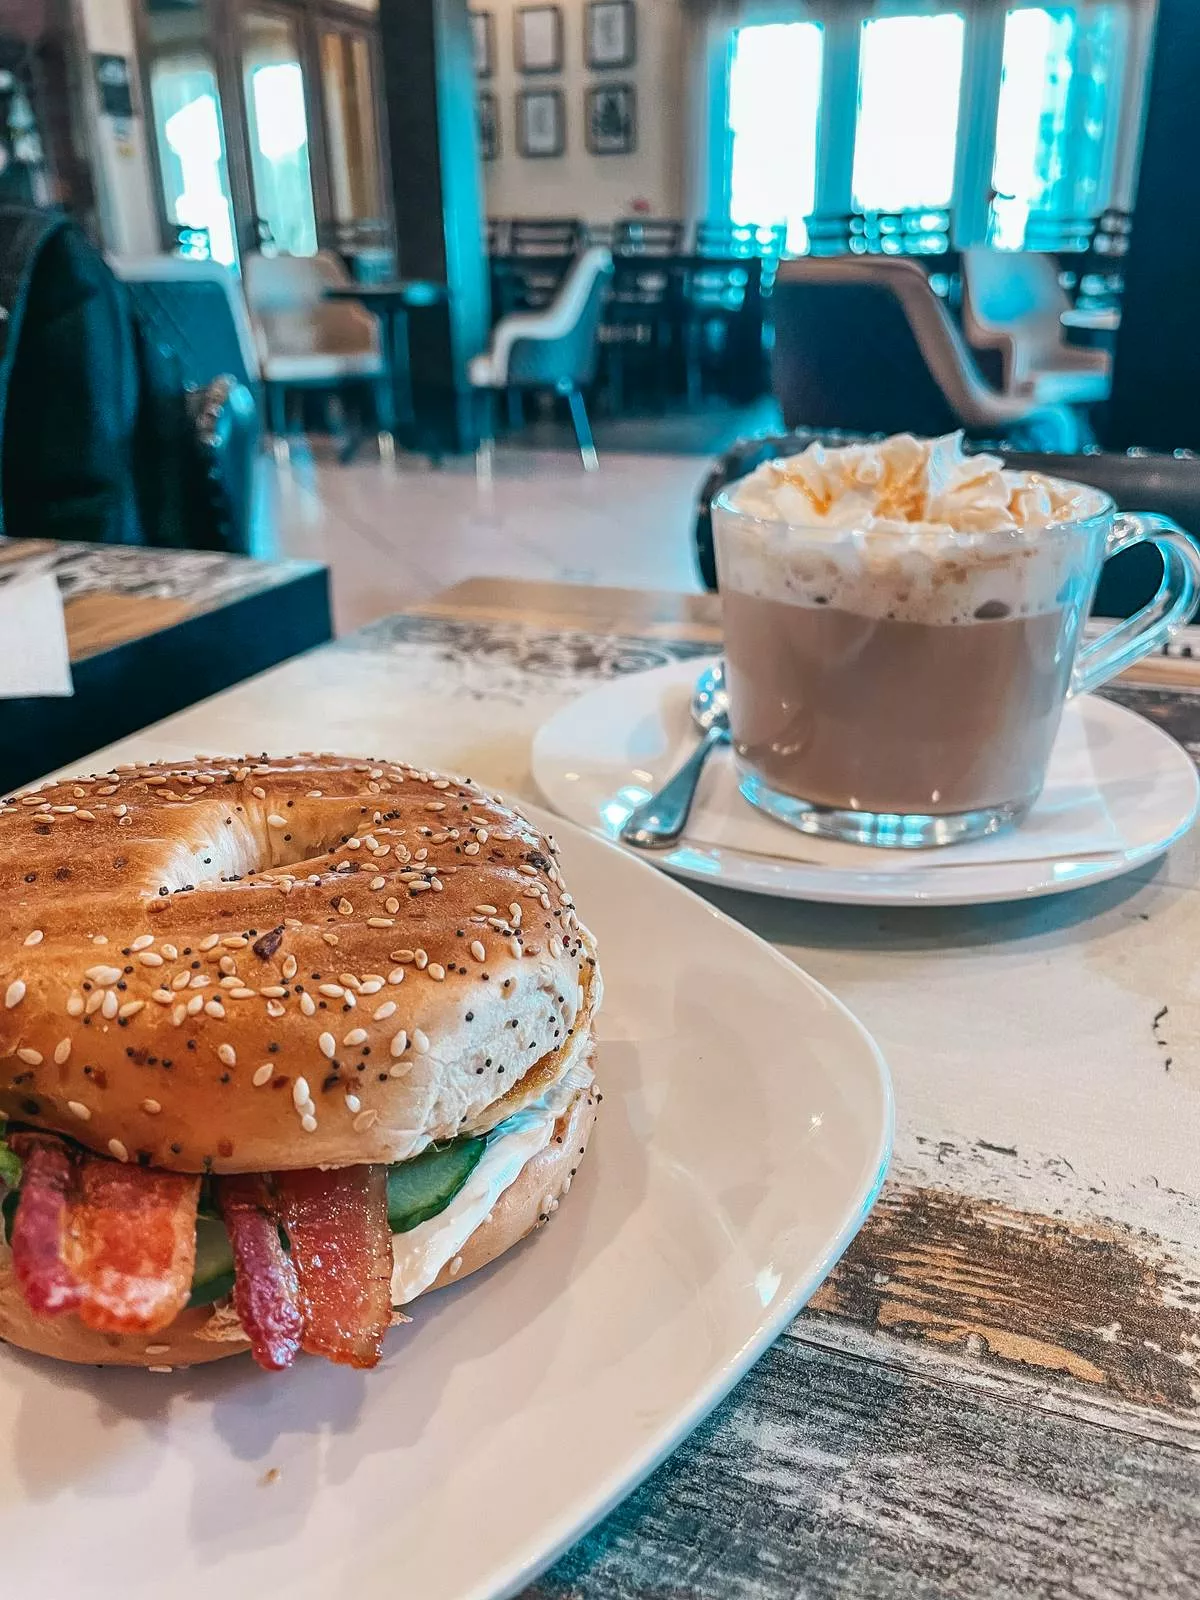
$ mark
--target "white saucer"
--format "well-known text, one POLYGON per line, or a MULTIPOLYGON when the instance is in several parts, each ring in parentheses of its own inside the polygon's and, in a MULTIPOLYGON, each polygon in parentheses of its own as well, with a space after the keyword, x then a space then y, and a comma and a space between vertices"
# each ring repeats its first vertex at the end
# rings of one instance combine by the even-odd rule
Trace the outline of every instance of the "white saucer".
MULTIPOLYGON (((1081 763, 1089 774, 1088 795, 1073 813, 1065 806, 1062 825, 1036 807, 1026 830, 936 852, 885 852, 808 839, 759 814, 735 793, 731 752, 719 749, 710 759, 689 833, 669 850, 634 852, 676 876, 787 898, 876 905, 989 903, 1058 893, 1121 875, 1165 853, 1192 826, 1200 800, 1196 768, 1186 752, 1160 728, 1111 701, 1087 696, 1068 705, 1050 769, 1076 774, 1081 763)), ((565 817, 613 841, 633 807, 654 791, 685 756, 696 738, 687 713, 691 689, 707 662, 691 660, 612 680, 564 708, 539 728, 532 750, 533 777, 551 806, 565 817)))

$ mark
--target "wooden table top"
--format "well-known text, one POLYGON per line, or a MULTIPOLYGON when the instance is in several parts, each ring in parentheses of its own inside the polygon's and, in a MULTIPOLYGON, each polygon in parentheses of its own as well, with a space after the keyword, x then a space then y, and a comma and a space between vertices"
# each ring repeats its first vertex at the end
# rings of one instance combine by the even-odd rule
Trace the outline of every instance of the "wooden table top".
MULTIPOLYGON (((1115 882, 1034 903, 955 909, 886 909, 805 905, 713 890, 708 897, 829 985, 875 1034, 893 1070, 897 1107, 895 1159, 879 1205, 815 1299, 707 1422, 642 1486, 527 1591, 527 1600, 677 1600, 684 1596, 785 1600, 795 1596, 1182 1597, 1200 1593, 1200 898, 1200 847, 1192 835, 1160 862, 1115 882)), ((407 759, 462 771, 530 799, 529 742, 539 723, 575 696, 619 674, 705 654, 719 641, 715 603, 708 598, 477 579, 168 720, 154 730, 155 752, 168 759, 208 746, 259 747, 272 720, 298 705, 314 747, 364 748, 402 728, 407 759)), ((1200 756, 1200 675, 1190 659, 1160 659, 1113 692, 1200 756)))

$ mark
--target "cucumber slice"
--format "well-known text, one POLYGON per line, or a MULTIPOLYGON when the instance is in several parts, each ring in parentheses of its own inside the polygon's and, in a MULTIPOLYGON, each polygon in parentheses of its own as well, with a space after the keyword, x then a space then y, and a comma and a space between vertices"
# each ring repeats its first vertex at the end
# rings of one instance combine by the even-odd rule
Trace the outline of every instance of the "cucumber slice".
POLYGON ((486 1137, 458 1139, 445 1146, 428 1148, 417 1157, 390 1167, 388 1175, 388 1220, 392 1233, 407 1232, 445 1209, 462 1188, 482 1156, 488 1142, 486 1137))
POLYGON ((191 1296, 188 1303, 190 1307, 209 1305, 232 1291, 234 1280, 234 1261, 232 1248, 224 1223, 216 1219, 201 1215, 196 1220, 196 1259, 191 1296))

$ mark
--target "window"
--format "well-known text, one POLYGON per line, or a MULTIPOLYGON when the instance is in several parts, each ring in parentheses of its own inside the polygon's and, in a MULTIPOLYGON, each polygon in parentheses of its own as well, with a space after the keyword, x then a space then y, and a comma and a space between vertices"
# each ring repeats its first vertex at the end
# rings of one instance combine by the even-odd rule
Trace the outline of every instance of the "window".
POLYGON ((1041 224, 1036 244, 1052 242, 1053 224, 1096 215, 1107 201, 1106 165, 1120 108, 1119 60, 1123 50, 1124 10, 1115 5, 1099 5, 1082 12, 1073 7, 1030 7, 1009 10, 1005 23, 1003 61, 992 179, 991 242, 1002 248, 1022 249, 1033 217, 1041 224), (1039 236, 1048 226, 1051 230, 1045 241, 1039 236))
POLYGON ((287 255, 311 255, 317 252, 317 234, 312 189, 304 79, 293 22, 269 13, 246 13, 243 18, 244 39, 243 70, 251 164, 258 226, 261 238, 287 255))
POLYGON ((945 207, 952 201, 964 46, 964 20, 958 13, 890 16, 864 21, 861 29, 858 112, 852 178, 853 210, 898 212, 923 207, 945 207))
POLYGON ((163 196, 169 220, 179 229, 193 234, 203 244, 192 244, 192 254, 205 247, 213 259, 230 266, 236 259, 231 202, 216 77, 211 61, 199 53, 187 50, 174 55, 164 54, 153 62, 150 72, 150 92, 162 172, 163 196))
POLYGON ((751 25, 735 31, 730 64, 728 114, 730 145, 730 219, 736 224, 787 224, 787 251, 800 254, 808 247, 805 221, 814 211, 824 29, 816 22, 751 25))

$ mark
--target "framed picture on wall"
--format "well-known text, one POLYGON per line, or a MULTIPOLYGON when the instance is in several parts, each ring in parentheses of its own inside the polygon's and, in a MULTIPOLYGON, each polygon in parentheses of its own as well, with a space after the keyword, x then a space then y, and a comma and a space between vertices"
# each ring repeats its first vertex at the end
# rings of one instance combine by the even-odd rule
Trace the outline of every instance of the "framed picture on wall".
POLYGON ((629 83, 595 85, 586 92, 585 119, 588 152, 598 156, 633 154, 637 147, 637 111, 635 86, 629 83))
POLYGON ((481 158, 486 162, 496 161, 500 153, 500 135, 498 105, 496 95, 489 91, 483 91, 478 96, 481 158))
POLYGON ((477 76, 488 79, 493 75, 495 67, 494 28, 494 18, 491 12, 484 11, 472 11, 470 16, 472 35, 474 67, 477 76))
POLYGON ((633 66, 636 60, 636 11, 634 0, 590 0, 585 12, 585 56, 588 67, 593 69, 626 68, 633 66))
POLYGON ((521 155, 528 158, 541 158, 562 156, 565 150, 565 116, 563 95, 559 89, 521 90, 517 96, 517 143, 521 155))
POLYGON ((530 74, 559 72, 563 66, 563 29, 561 8, 557 5, 537 5, 519 8, 515 15, 514 47, 516 66, 521 72, 530 74))

